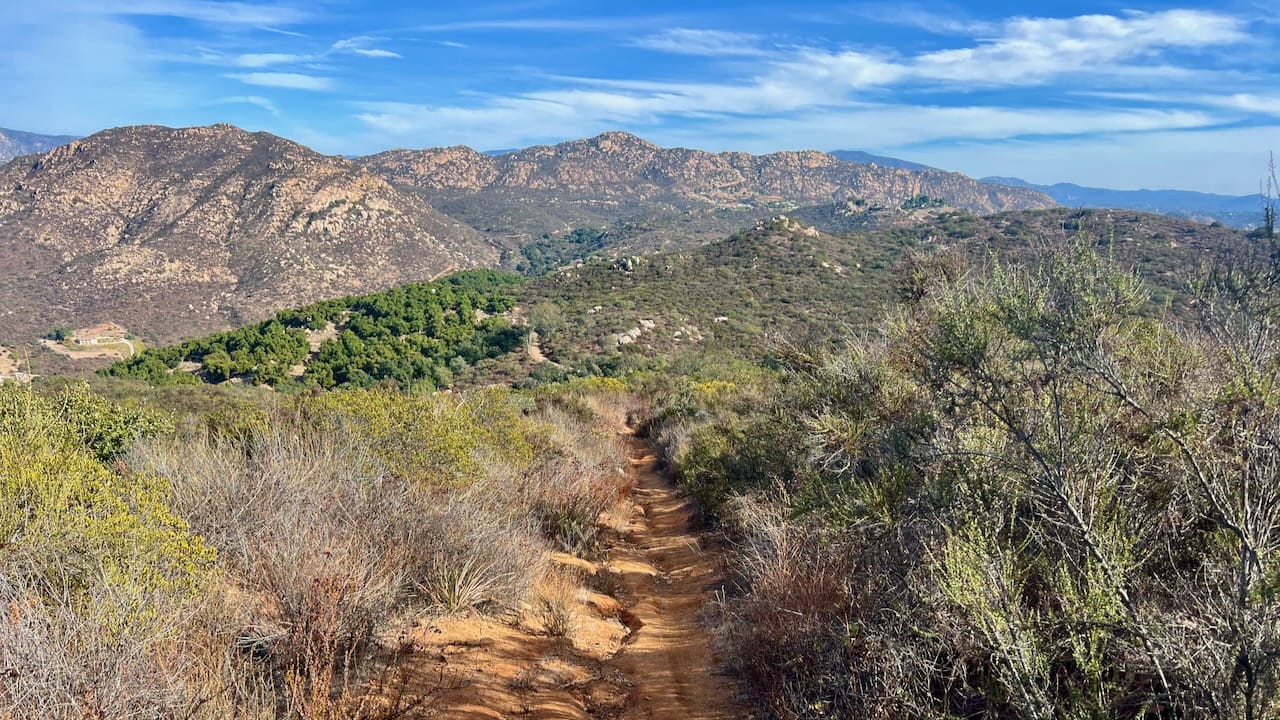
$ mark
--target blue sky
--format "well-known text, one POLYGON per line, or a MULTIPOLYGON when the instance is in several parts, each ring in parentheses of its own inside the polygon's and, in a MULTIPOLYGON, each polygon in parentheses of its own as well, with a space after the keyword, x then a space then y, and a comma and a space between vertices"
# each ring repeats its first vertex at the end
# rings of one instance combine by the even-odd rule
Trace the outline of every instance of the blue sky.
POLYGON ((1121 188, 1172 187, 1239 194, 1256 192, 1270 150, 1280 151, 1280 15, 1273 4, 1248 1, 1207 3, 1018 2, 955 3, 679 2, 612 3, 536 0, 490 3, 329 0, 278 2, 195 0, 47 0, 7 6, 0 18, 0 77, 5 77, 0 126, 37 132, 83 134, 122 124, 192 125, 225 122, 282 135, 329 153, 362 154, 389 148, 466 144, 481 149, 512 148, 626 129, 662 145, 718 150, 860 149, 903 157, 978 176, 996 174, 1121 188))

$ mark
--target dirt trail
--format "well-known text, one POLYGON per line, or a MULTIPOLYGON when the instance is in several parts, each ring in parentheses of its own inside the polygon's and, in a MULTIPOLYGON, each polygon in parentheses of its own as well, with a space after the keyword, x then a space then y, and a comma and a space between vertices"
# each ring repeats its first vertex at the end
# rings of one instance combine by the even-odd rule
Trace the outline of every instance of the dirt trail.
POLYGON ((643 440, 633 439, 634 494, 642 512, 635 515, 622 540, 609 554, 609 565, 623 572, 625 620, 632 632, 622 653, 616 658, 616 665, 633 683, 632 697, 621 717, 627 720, 672 718, 679 720, 716 720, 747 717, 734 701, 734 692, 727 681, 713 672, 716 666, 711 640, 698 618, 715 584, 721 578, 718 558, 705 553, 693 528, 694 507, 677 492, 669 478, 658 471, 651 447, 643 440))
POLYGON ((626 526, 608 541, 606 558, 598 564, 565 555, 558 560, 597 577, 613 597, 582 591, 576 630, 563 640, 540 635, 505 622, 475 617, 442 619, 416 636, 416 677, 448 676, 457 688, 434 702, 431 717, 485 720, 528 718, 539 720, 739 720, 751 715, 737 704, 729 681, 716 673, 711 639, 699 616, 721 576, 719 556, 703 549, 693 525, 694 508, 659 470, 650 444, 631 437, 634 504, 626 526))

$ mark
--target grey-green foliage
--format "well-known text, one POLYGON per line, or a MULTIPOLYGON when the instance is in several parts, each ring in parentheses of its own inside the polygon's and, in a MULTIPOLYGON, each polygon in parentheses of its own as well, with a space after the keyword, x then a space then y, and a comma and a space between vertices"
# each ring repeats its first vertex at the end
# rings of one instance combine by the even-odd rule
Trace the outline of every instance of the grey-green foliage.
MULTIPOLYGON (((882 337, 824 357, 805 356, 791 363, 792 381, 770 412, 788 418, 739 441, 745 453, 795 440, 794 426, 803 427, 803 451, 781 498, 812 548, 765 548, 773 560, 743 568, 751 590, 730 620, 742 667, 778 717, 1262 717, 1274 714, 1280 632, 1280 367, 1267 303, 1226 302, 1204 288, 1205 322, 1191 328, 1137 314, 1145 298, 1139 281, 1078 239, 1053 251, 1035 268, 996 266, 984 274, 941 274, 916 284, 913 298, 886 323, 882 337), (818 616, 777 583, 801 564, 824 566, 805 554, 838 555, 849 574, 827 593, 821 624, 792 623, 810 638, 783 658, 773 650, 792 641, 771 620, 784 611, 818 616)), ((756 513, 740 518, 747 539, 779 534, 759 532, 756 513)))

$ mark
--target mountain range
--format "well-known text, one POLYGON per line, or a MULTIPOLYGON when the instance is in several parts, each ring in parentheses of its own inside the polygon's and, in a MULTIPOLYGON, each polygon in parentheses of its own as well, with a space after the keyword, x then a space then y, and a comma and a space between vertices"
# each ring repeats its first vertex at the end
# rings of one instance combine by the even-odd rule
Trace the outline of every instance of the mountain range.
POLYGON ((255 321, 283 307, 431 278, 454 269, 506 265, 521 246, 540 237, 588 225, 609 228, 618 248, 654 250, 668 242, 695 247, 784 208, 857 196, 893 206, 924 193, 975 211, 1049 207, 1053 201, 1036 190, 984 185, 962 175, 931 170, 920 172, 849 163, 818 152, 757 155, 660 148, 624 132, 492 157, 468 148, 396 151, 355 159, 327 156, 273 135, 216 125, 178 129, 155 126, 116 127, 0 166, 0 266, 13 270, 0 276, 0 342, 28 339, 56 326, 116 321, 148 340, 167 342, 255 321))
POLYGON ((1028 188, 1044 192, 1060 205, 1079 208, 1118 208, 1170 215, 1205 222, 1218 221, 1231 226, 1250 228, 1258 224, 1262 215, 1262 197, 1258 194, 1239 196, 1232 196, 1181 190, 1120 190, 1082 186, 1070 183, 1059 183, 1051 185, 1038 185, 1014 177, 984 177, 981 182, 1028 188))
POLYGON ((781 213, 791 213, 825 230, 849 232, 997 212, 1038 210, 1056 206, 1053 197, 1035 188, 980 181, 927 167, 897 167, 881 156, 845 155, 873 162, 855 162, 820 152, 783 152, 763 155, 664 148, 622 132, 492 155, 464 147, 390 151, 359 158, 330 157, 274 135, 218 125, 189 128, 138 126, 111 129, 0 165, 0 267, 0 343, 25 342, 58 326, 118 322, 145 340, 166 343, 260 320, 282 308, 434 278, 453 269, 517 266, 525 248, 591 227, 589 250, 607 256, 692 250, 781 213))
POLYGON ((4 163, 19 156, 47 151, 76 139, 74 136, 46 135, 3 128, 0 128, 0 163, 4 163))
POLYGON ((565 231, 582 226, 610 229, 612 244, 625 253, 683 249, 729 234, 763 216, 803 206, 859 199, 880 207, 897 208, 924 194, 954 207, 980 213, 1053 206, 1051 198, 1035 190, 980 183, 964 175, 927 168, 915 170, 851 162, 815 151, 753 155, 735 152, 714 153, 680 148, 662 148, 626 132, 609 132, 592 138, 492 155, 464 147, 386 151, 356 161, 402 188, 419 193, 437 208, 482 230, 496 243, 515 248, 536 240, 549 229, 565 231))

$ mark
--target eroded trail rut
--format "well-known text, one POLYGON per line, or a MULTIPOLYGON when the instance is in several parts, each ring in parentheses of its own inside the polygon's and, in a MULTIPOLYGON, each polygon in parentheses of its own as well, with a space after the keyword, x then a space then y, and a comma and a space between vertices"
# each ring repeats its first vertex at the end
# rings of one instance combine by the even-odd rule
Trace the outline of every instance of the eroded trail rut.
POLYGON ((614 663, 632 683, 632 696, 620 718, 639 720, 670 718, 682 720, 719 720, 746 716, 735 704, 733 690, 723 678, 713 673, 716 665, 710 636, 698 619, 713 586, 722 578, 718 559, 705 553, 692 526, 694 508, 675 489, 670 479, 657 470, 655 457, 648 443, 633 438, 632 464, 636 482, 634 494, 641 512, 635 513, 622 539, 609 553, 610 564, 621 571, 625 587, 622 599, 627 606, 624 616, 632 632, 614 663))
POLYGON ((634 483, 633 506, 626 524, 608 542, 606 555, 598 564, 566 557, 562 559, 606 581, 609 594, 589 593, 581 605, 584 611, 572 641, 531 633, 509 623, 477 617, 444 620, 422 629, 414 674, 422 678, 434 673, 456 685, 435 701, 425 716, 471 720, 541 719, 553 720, 733 720, 752 717, 737 703, 731 681, 717 674, 712 641, 701 615, 722 576, 720 556, 705 548, 693 524, 695 509, 658 468, 653 450, 645 440, 631 437, 631 465, 634 483))

